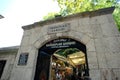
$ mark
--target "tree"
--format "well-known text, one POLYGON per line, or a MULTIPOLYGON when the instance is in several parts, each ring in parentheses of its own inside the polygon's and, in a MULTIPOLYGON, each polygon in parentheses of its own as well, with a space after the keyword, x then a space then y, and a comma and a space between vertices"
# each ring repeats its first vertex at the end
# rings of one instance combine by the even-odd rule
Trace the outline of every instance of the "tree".
POLYGON ((115 10, 113 14, 113 16, 116 22, 116 26, 117 24, 119 31, 120 29, 120 3, 117 2, 120 0, 57 0, 58 3, 61 9, 60 13, 61 13, 62 16, 64 16, 80 12, 90 11, 97 10, 103 8, 112 7, 110 6, 115 6, 115 10))
POLYGON ((62 12, 66 12, 68 14, 66 15, 80 12, 88 11, 91 11, 96 10, 102 8, 110 7, 115 5, 116 3, 116 1, 114 0, 57 0, 58 3, 60 7, 62 12))
POLYGON ((120 30, 120 4, 118 2, 116 5, 116 8, 113 14, 116 24, 118 26, 119 32, 120 30))
POLYGON ((58 13, 53 12, 49 13, 45 16, 42 18, 45 20, 49 20, 55 18, 55 15, 58 15, 59 13, 58 13))

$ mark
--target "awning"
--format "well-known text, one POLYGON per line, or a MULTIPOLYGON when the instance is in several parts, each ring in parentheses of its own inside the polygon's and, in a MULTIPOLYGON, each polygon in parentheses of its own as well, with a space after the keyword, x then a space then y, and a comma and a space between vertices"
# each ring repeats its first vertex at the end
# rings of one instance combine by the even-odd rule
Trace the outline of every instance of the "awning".
POLYGON ((85 64, 85 53, 84 53, 81 51, 77 52, 69 55, 67 55, 67 58, 58 54, 53 54, 57 59, 61 60, 70 64, 74 67, 78 65, 85 64))

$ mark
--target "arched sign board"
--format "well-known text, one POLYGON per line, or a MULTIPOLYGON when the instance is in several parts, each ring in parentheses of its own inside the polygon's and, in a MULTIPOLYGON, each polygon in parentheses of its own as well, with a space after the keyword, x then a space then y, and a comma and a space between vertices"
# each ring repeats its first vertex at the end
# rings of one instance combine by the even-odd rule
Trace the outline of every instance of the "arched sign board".
POLYGON ((71 48, 77 48, 85 53, 86 53, 86 46, 83 44, 73 39, 67 38, 58 38, 60 39, 55 39, 47 43, 41 48, 39 49, 46 52, 47 53, 52 54, 58 49, 71 48))
MULTIPOLYGON (((87 57, 86 53, 86 46, 83 44, 82 43, 70 38, 60 38, 52 40, 51 41, 42 46, 39 50, 37 61, 36 69, 35 76, 34 80, 41 80, 41 79, 45 80, 49 80, 49 76, 50 76, 49 72, 50 70, 49 71, 50 63, 50 59, 54 52, 58 50, 59 49, 73 48, 77 48, 78 49, 84 53, 85 53, 85 58, 86 56, 87 57)), ((87 60, 88 59, 86 58, 87 69, 88 69, 88 65, 87 60)), ((88 77, 89 74, 88 71, 86 72, 88 77)))

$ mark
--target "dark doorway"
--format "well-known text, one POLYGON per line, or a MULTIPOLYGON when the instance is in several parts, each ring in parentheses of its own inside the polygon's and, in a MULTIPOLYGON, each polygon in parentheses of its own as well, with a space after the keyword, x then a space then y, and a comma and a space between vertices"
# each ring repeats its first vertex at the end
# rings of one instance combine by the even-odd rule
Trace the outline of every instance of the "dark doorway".
POLYGON ((61 73, 67 71, 71 73, 69 75, 71 80, 72 75, 75 74, 79 77, 89 76, 88 62, 87 60, 86 47, 85 45, 73 39, 67 38, 58 38, 60 39, 55 39, 47 43, 39 49, 39 51, 37 61, 36 70, 34 80, 57 80, 55 76, 56 74, 60 72, 61 73), (82 71, 83 73, 83 74, 81 73, 82 71))
POLYGON ((2 75, 6 62, 6 60, 0 60, 0 80, 2 75))
POLYGON ((36 73, 35 78, 34 80, 48 80, 49 76, 49 69, 50 59, 50 55, 47 53, 43 51, 39 51, 39 53, 36 67, 36 71, 35 75, 36 73))

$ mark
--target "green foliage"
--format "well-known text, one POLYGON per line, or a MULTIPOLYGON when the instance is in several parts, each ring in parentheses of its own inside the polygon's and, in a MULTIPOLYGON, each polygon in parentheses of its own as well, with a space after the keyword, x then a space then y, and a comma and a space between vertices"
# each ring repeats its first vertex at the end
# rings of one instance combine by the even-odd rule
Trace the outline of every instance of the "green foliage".
POLYGON ((56 52, 56 54, 57 54, 67 57, 67 55, 74 53, 79 51, 79 49, 75 48, 68 48, 66 49, 61 49, 56 52))
POLYGON ((115 0, 57 0, 58 3, 61 9, 61 12, 64 12, 62 13, 67 15, 80 12, 89 11, 97 10, 98 9, 112 6, 116 3, 115 0))
POLYGON ((117 27, 118 25, 119 32, 120 30, 120 4, 117 3, 116 6, 116 8, 113 14, 117 27))
POLYGON ((42 18, 45 20, 49 20, 55 18, 55 15, 58 15, 58 13, 50 12, 52 13, 49 13, 45 16, 42 18))

